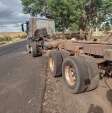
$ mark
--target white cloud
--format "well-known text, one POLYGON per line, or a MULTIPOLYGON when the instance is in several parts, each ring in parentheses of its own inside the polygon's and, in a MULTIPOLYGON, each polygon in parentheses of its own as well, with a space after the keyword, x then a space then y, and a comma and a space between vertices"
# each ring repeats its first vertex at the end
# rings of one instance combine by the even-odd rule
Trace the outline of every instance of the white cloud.
POLYGON ((9 24, 7 25, 1 25, 0 28, 0 32, 21 32, 21 25, 17 24, 9 24))
POLYGON ((6 10, 7 6, 0 1, 0 10, 1 8, 0 12, 4 11, 5 8, 6 10))
POLYGON ((28 15, 23 14, 22 11, 22 6, 20 0, 0 0, 0 26, 1 24, 16 23, 20 23, 21 21, 21 23, 25 21, 28 17, 28 15))

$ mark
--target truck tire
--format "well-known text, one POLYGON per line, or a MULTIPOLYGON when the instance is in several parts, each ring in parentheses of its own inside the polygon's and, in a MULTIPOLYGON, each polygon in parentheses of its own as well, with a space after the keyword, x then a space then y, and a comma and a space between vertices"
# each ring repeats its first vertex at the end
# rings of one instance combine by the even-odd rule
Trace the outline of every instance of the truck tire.
POLYGON ((34 43, 33 45, 32 43, 31 50, 32 57, 35 57, 42 56, 42 54, 41 49, 37 46, 38 45, 34 43))
POLYGON ((55 51, 51 51, 49 55, 48 62, 48 66, 51 73, 54 77, 58 77, 62 75, 62 65, 63 59, 61 54, 59 50, 53 50, 55 51))
MULTIPOLYGON (((98 75, 94 75, 97 73, 94 70, 92 65, 91 62, 85 60, 85 57, 81 56, 77 56, 79 57, 69 57, 64 60, 62 67, 62 73, 64 80, 64 81, 69 89, 72 93, 79 93, 87 91, 89 91, 96 88, 98 84, 98 80, 97 82, 96 77, 98 75), (94 80, 95 82, 95 83, 93 82, 94 80)), ((98 66, 96 65, 94 64, 94 66, 98 66)), ((97 67, 96 68, 97 70, 97 67)))
POLYGON ((89 76, 90 82, 91 82, 87 89, 87 91, 91 91, 93 89, 97 88, 99 84, 99 78, 100 80, 99 74, 98 65, 96 63, 94 58, 87 56, 85 56, 85 60, 87 64, 89 76))
POLYGON ((27 37, 27 42, 26 49, 28 54, 31 54, 31 44, 32 42, 31 37, 27 37))
POLYGON ((26 46, 26 50, 28 54, 31 54, 31 46, 27 44, 26 46))

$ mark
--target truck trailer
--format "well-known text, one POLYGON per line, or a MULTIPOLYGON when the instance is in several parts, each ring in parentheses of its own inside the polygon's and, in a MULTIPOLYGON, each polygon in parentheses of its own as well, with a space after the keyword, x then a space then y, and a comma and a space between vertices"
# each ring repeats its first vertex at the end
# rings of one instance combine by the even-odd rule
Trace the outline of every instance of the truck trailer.
POLYGON ((48 44, 49 47, 47 48, 51 49, 50 54, 49 52, 48 63, 49 70, 55 78, 56 77, 62 76, 64 80, 66 88, 71 92, 74 93, 81 93, 86 91, 90 91, 98 87, 99 82, 100 78, 106 76, 111 77, 112 75, 112 43, 106 42, 89 41, 85 41, 81 40, 80 41, 76 40, 57 40, 57 41, 49 43, 48 44))

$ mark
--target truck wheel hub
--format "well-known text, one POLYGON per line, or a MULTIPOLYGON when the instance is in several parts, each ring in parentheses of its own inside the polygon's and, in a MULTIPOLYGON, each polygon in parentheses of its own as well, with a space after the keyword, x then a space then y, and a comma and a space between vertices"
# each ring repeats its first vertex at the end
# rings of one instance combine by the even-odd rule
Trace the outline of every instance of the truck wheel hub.
POLYGON ((74 86, 76 82, 76 75, 73 68, 69 66, 65 66, 65 78, 67 82, 70 86, 74 86))

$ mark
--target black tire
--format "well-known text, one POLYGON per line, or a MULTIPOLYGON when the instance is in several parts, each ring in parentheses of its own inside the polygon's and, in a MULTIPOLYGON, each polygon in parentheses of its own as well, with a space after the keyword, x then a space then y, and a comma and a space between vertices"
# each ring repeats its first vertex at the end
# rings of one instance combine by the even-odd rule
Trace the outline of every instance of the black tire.
POLYGON ((31 46, 27 44, 26 46, 26 50, 28 54, 31 54, 31 46))
POLYGON ((99 83, 99 78, 100 80, 99 74, 98 65, 96 63, 94 58, 87 56, 85 56, 85 60, 87 64, 89 76, 90 81, 90 85, 88 86, 87 91, 90 91, 98 87, 99 83))
POLYGON ((96 66, 96 71, 98 70, 97 67, 97 66, 94 61, 94 63, 89 62, 89 60, 87 61, 84 59, 87 57, 80 56, 78 57, 69 57, 64 60, 62 68, 62 76, 63 74, 64 81, 69 89, 72 93, 80 93, 82 92, 89 91, 96 88, 98 84, 98 80, 96 80, 96 76, 98 75, 94 75, 97 73, 94 70, 92 65, 96 66), (70 85, 65 74, 65 67, 68 66, 72 67, 74 71, 73 72, 75 76, 76 80, 73 85, 70 85), (94 80, 95 82, 95 83, 93 82, 94 80))
POLYGON ((62 75, 62 65, 63 59, 61 54, 59 50, 53 50, 55 51, 51 51, 49 55, 48 62, 48 66, 50 71, 53 76, 54 77, 58 77, 62 75), (53 61, 53 65, 51 64, 53 61), (51 65, 52 65, 52 66, 51 67, 51 65))
POLYGON ((41 49, 36 45, 38 44, 33 43, 31 47, 31 51, 32 57, 35 57, 42 56, 42 52, 41 49))
POLYGON ((27 40, 26 50, 28 54, 31 54, 31 38, 28 37, 27 40))

